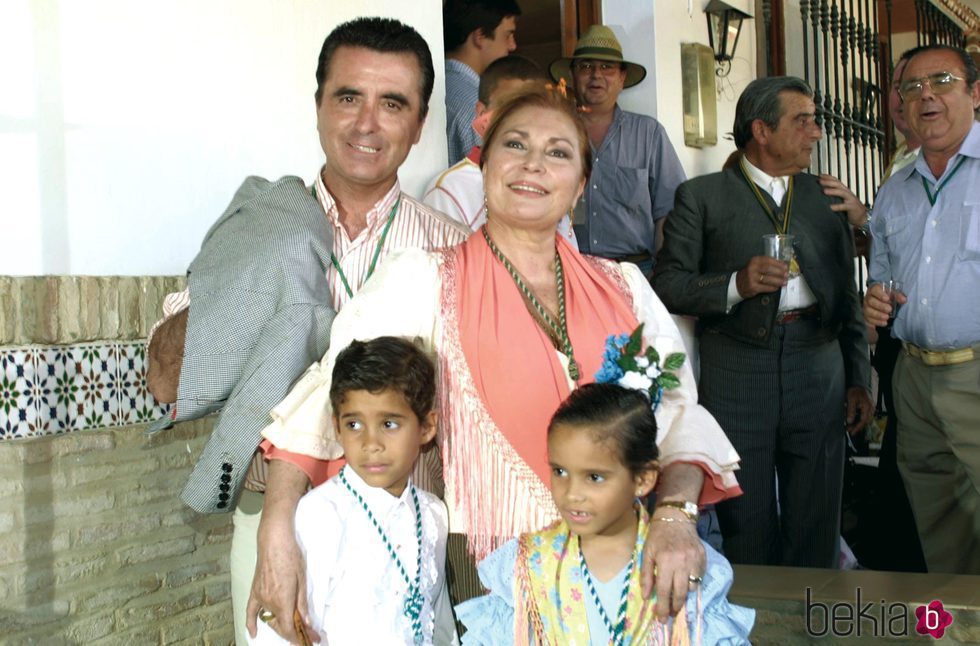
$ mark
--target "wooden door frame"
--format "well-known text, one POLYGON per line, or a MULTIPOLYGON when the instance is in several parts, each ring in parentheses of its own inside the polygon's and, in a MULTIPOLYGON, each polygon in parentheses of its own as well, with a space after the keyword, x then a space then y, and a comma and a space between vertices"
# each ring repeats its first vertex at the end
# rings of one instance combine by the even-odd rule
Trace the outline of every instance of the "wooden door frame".
POLYGON ((573 52, 579 36, 591 26, 601 22, 601 0, 560 0, 560 8, 562 19, 562 32, 561 39, 563 56, 571 56, 573 52))

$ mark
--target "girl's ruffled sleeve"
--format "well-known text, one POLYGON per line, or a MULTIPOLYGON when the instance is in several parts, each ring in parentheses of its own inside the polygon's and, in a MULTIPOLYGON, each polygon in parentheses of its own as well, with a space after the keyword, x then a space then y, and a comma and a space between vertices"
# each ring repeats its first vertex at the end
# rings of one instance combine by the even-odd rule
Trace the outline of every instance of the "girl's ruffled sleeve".
POLYGON ((515 605, 513 593, 514 572, 517 555, 517 539, 512 539, 485 558, 478 566, 478 572, 481 583, 490 593, 464 602, 455 607, 457 619, 465 625, 467 630, 461 639, 463 646, 509 646, 514 644, 514 611, 515 605))
POLYGON ((702 615, 698 624, 696 594, 689 594, 686 610, 693 644, 697 636, 697 630, 701 630, 701 643, 707 645, 738 646, 750 644, 749 636, 755 621, 755 610, 729 603, 727 596, 733 581, 733 570, 726 558, 702 541, 706 553, 707 565, 701 588, 702 615))

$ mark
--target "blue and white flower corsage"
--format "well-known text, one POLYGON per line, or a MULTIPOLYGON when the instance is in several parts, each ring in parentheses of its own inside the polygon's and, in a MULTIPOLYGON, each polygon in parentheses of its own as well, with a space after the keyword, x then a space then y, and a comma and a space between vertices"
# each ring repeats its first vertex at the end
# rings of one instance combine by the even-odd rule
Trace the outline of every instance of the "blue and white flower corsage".
POLYGON ((603 361, 599 371, 594 375, 597 383, 615 383, 623 387, 644 391, 649 395, 654 412, 658 407, 664 391, 676 388, 680 385, 680 379, 672 372, 682 368, 687 356, 681 352, 668 354, 661 365, 659 352, 653 347, 648 346, 643 350, 643 322, 630 334, 611 335, 606 339, 603 361))

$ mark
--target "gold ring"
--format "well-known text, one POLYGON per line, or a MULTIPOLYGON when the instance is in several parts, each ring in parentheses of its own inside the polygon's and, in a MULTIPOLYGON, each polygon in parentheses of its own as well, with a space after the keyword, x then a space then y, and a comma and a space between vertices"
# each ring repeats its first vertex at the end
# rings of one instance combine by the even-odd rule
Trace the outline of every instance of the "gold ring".
POLYGON ((261 607, 258 613, 258 617, 262 622, 267 623, 274 619, 275 619, 275 614, 271 611, 261 607))
POLYGON ((702 583, 703 579, 701 576, 697 576, 693 574, 692 574, 687 578, 689 578, 689 582, 694 585, 699 585, 702 583))

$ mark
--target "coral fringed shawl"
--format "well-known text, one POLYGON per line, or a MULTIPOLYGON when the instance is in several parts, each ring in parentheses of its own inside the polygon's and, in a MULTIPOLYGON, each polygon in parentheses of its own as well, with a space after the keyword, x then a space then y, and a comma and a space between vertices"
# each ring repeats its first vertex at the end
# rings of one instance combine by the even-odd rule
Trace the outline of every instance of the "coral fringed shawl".
MULTIPOLYGON (((481 559, 503 541, 551 522, 558 517, 547 487, 549 472, 546 451, 546 429, 551 416, 570 391, 566 369, 550 339, 529 312, 512 276, 494 255, 481 234, 473 234, 466 242, 444 252, 441 304, 445 335, 440 341, 444 472, 447 492, 459 513, 454 530, 468 535, 470 552, 481 559)), ((568 332, 580 370, 580 384, 592 382, 600 366, 606 336, 635 330, 638 322, 632 308, 632 297, 616 264, 580 255, 560 235, 555 239, 564 270, 568 332)))

